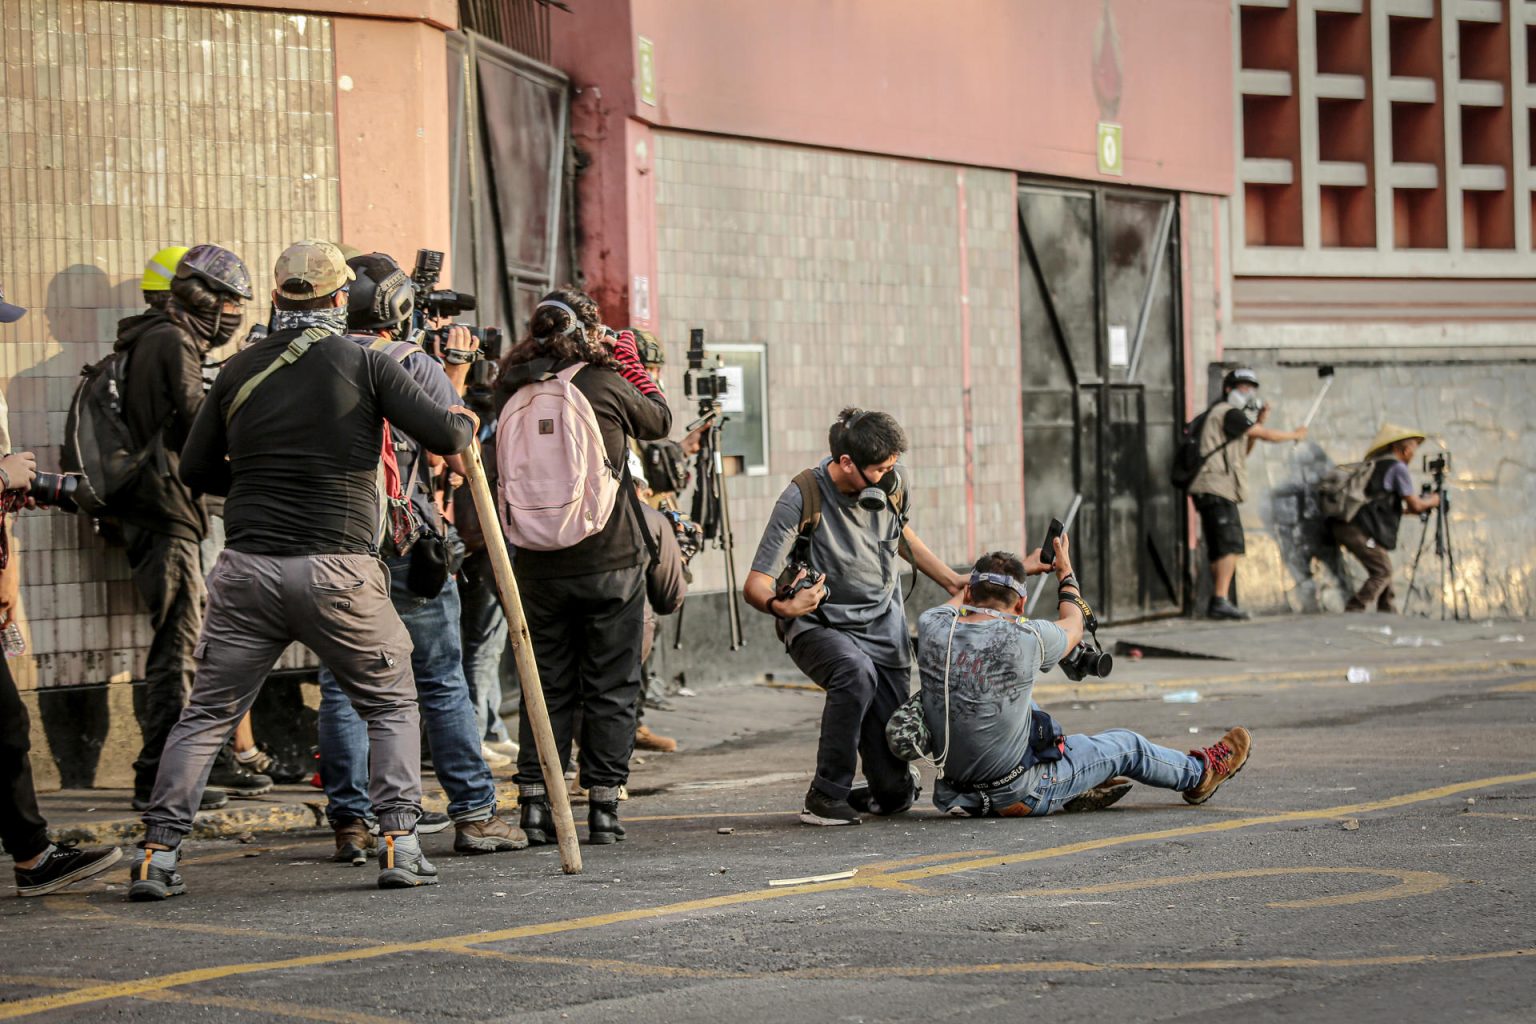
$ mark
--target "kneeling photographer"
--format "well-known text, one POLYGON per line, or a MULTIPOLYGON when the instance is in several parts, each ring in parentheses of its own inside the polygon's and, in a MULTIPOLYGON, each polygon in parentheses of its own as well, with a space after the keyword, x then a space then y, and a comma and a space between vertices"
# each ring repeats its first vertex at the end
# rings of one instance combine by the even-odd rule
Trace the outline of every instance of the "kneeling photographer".
POLYGON ((893 752, 905 759, 931 758, 939 772, 933 803, 953 815, 1018 817, 1108 806, 1129 790, 1128 784, 1105 785, 1120 776, 1152 786, 1180 791, 1187 803, 1201 804, 1246 762, 1251 743, 1247 730, 1235 727, 1212 746, 1186 754, 1156 745, 1130 730, 1116 729, 1094 735, 1067 735, 1030 699, 1038 674, 1093 654, 1098 648, 1083 645, 1084 630, 1093 631, 1094 622, 1071 566, 1067 536, 1055 537, 1053 562, 1044 562, 1038 550, 1022 561, 1008 552, 991 552, 978 559, 964 591, 945 605, 928 610, 918 619, 920 692, 893 717, 887 731, 893 752), (1060 617, 1054 622, 1024 619, 1027 576, 1051 571, 1057 575, 1060 617))
POLYGON ((921 791, 907 766, 892 754, 884 739, 884 725, 910 691, 911 649, 898 583, 898 555, 954 595, 960 593, 966 581, 927 548, 908 521, 910 496, 896 464, 907 447, 907 434, 889 413, 846 408, 829 430, 830 457, 797 475, 779 498, 765 529, 742 592, 753 608, 776 617, 790 656, 805 675, 827 692, 814 776, 799 820, 815 826, 858 825, 861 813, 894 814, 908 810, 921 791), (852 788, 860 759, 869 788, 852 788))

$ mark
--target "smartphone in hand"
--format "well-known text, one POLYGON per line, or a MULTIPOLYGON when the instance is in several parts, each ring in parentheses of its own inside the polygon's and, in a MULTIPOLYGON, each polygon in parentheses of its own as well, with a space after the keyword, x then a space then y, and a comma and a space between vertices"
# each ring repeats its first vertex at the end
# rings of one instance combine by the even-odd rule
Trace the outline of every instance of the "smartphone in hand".
POLYGON ((1042 563, 1049 567, 1054 567, 1055 558, 1054 541, 1064 533, 1064 526, 1059 520, 1052 518, 1047 533, 1041 547, 1041 556, 1042 563))

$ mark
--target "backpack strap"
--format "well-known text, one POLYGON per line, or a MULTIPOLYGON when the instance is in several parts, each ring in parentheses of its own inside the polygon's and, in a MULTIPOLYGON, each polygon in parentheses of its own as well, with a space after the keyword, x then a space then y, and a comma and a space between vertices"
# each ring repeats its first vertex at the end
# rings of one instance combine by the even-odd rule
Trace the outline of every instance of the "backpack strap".
POLYGON ((815 477, 815 469, 804 469, 793 478, 793 482, 799 489, 802 501, 802 508, 798 531, 800 535, 807 537, 818 529, 821 521, 821 496, 820 489, 815 477))
POLYGON ((370 342, 367 347, 373 350, 383 352, 396 361, 402 363, 413 354, 424 351, 421 346, 412 341, 379 337, 370 342))
POLYGON ((283 352, 264 369, 245 381, 238 390, 225 413, 226 428, 230 425, 235 415, 244 405, 258 386, 283 366, 292 364, 304 355, 315 342, 333 336, 333 332, 319 327, 311 327, 290 342, 283 352))

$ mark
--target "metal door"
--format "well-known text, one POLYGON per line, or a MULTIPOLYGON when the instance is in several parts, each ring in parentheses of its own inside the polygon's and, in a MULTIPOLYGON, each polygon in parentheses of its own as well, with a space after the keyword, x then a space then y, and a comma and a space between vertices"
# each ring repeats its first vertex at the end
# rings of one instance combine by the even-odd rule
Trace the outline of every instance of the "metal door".
POLYGON ((1073 559, 1091 602, 1105 621, 1126 621, 1181 611, 1184 573, 1184 501, 1166 480, 1182 419, 1181 368, 1174 198, 1168 195, 1099 188, 1061 188, 1025 185, 1019 198, 1026 527, 1030 538, 1042 537, 1050 518, 1063 518, 1076 497, 1082 500, 1072 527, 1073 559))

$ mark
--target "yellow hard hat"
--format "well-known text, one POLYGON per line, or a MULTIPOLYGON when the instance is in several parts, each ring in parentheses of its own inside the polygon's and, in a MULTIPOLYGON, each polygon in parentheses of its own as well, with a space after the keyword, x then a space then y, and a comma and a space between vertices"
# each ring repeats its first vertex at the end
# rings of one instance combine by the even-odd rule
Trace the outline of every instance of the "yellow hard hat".
POLYGON ((190 248, 183 246, 169 246, 155 253, 146 264, 141 280, 141 290, 145 292, 168 292, 178 264, 190 248))

